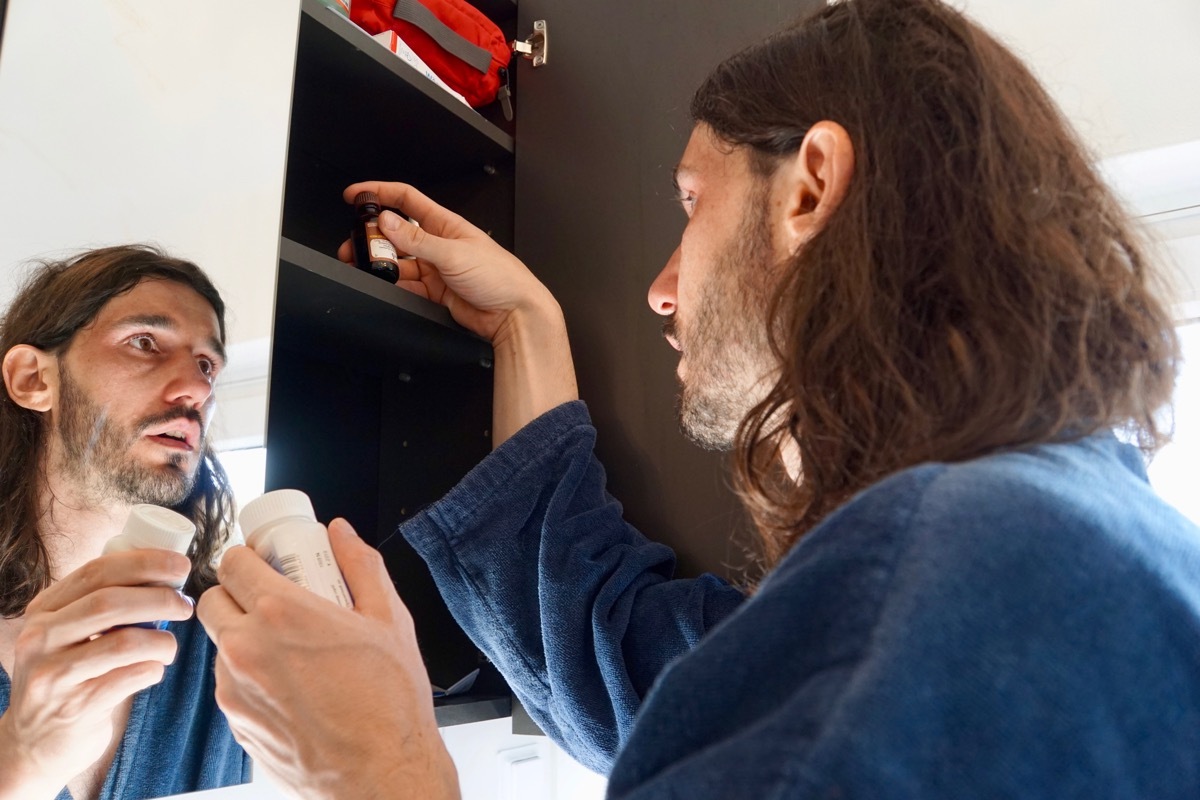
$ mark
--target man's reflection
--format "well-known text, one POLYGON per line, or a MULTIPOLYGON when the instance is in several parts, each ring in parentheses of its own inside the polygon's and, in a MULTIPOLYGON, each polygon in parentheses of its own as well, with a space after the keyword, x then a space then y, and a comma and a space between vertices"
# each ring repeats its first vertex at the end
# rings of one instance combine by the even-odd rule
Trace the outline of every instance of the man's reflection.
POLYGON ((37 268, 11 305, 0 327, 4 394, 0 399, 0 719, 0 799, 154 797, 248 781, 250 764, 213 702, 213 646, 192 613, 195 598, 215 581, 213 560, 228 538, 233 516, 232 493, 205 434, 214 404, 213 382, 224 363, 224 302, 208 278, 194 265, 141 245, 100 249, 37 268), (188 558, 157 549, 100 555, 106 541, 120 532, 135 503, 151 503, 175 509, 195 522, 198 532, 188 558), (185 598, 163 585, 189 574, 185 598), (169 620, 166 631, 129 625, 169 620))

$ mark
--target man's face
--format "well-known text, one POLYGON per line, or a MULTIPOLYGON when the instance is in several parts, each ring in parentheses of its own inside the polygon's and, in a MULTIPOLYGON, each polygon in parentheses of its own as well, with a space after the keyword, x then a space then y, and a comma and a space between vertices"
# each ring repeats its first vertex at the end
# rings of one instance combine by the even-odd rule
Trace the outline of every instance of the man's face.
POLYGON ((174 505, 186 498, 193 487, 214 400, 212 384, 224 361, 216 313, 202 296, 182 284, 165 280, 145 280, 105 305, 91 324, 78 332, 65 353, 59 357, 59 386, 57 404, 52 413, 53 430, 51 466, 80 493, 81 498, 96 505, 114 502, 174 505))
POLYGON ((679 197, 689 220, 678 247, 649 290, 649 302, 656 312, 669 316, 663 332, 681 355, 676 374, 680 380, 679 417, 684 433, 703 448, 730 449, 739 423, 769 390, 777 369, 767 343, 765 318, 781 248, 776 246, 770 221, 771 187, 769 180, 753 175, 746 152, 721 145, 704 125, 696 127, 676 173, 679 197))

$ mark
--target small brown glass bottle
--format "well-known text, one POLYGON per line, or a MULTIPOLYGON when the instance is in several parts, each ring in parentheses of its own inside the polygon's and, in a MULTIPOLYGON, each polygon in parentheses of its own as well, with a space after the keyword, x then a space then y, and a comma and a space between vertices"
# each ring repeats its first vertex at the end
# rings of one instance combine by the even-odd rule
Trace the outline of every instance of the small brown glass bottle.
POLYGON ((352 234, 355 263, 358 268, 391 283, 396 283, 399 277, 399 269, 397 253, 391 242, 383 235, 378 226, 378 219, 381 209, 376 193, 364 191, 356 195, 354 202, 357 219, 357 223, 352 234))

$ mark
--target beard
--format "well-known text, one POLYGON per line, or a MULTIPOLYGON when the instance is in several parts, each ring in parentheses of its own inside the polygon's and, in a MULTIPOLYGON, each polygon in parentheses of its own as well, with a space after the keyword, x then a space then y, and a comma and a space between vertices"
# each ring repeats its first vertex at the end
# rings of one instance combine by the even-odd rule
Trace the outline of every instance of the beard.
POLYGON ((63 446, 63 469, 66 476, 79 488, 83 501, 96 505, 117 501, 128 504, 145 503, 169 507, 177 506, 189 496, 195 485, 198 465, 189 466, 187 453, 172 451, 163 465, 142 464, 131 453, 131 449, 149 427, 182 418, 199 419, 196 410, 180 407, 142 419, 129 430, 110 419, 106 410, 97 405, 71 377, 64 365, 61 371, 60 411, 58 433, 63 446))
POLYGON ((699 292, 699 300, 694 311, 681 325, 673 314, 663 330, 677 340, 688 365, 677 401, 677 416, 684 435, 703 449, 723 451, 732 449, 740 423, 771 389, 768 379, 777 367, 772 362, 766 332, 766 314, 774 262, 765 187, 752 197, 736 235, 715 258, 715 262, 699 292))

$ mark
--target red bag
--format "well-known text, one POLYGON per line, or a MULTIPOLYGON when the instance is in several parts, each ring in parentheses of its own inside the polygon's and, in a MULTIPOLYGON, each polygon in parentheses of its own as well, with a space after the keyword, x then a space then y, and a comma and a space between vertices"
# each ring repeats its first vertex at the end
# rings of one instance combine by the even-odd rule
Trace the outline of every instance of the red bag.
POLYGON ((507 68, 512 56, 510 46, 498 26, 479 10, 464 0, 352 0, 350 11, 350 19, 372 35, 391 30, 397 33, 435 73, 453 89, 464 96, 471 106, 478 107, 493 102, 502 86, 507 88, 507 68))

